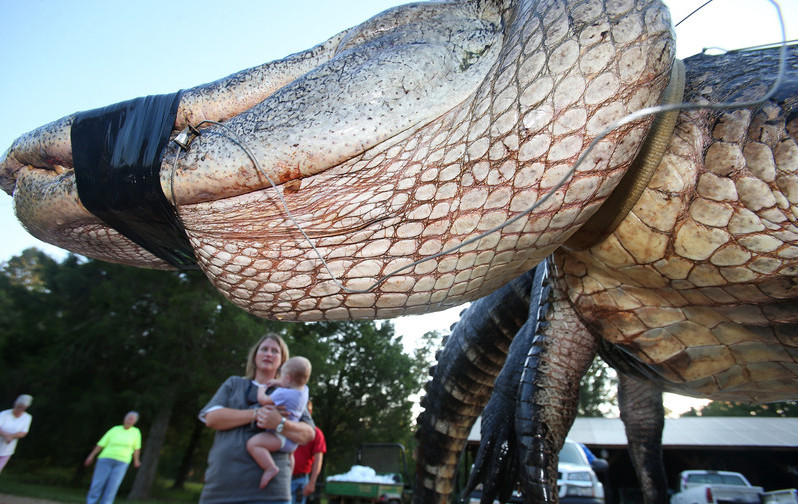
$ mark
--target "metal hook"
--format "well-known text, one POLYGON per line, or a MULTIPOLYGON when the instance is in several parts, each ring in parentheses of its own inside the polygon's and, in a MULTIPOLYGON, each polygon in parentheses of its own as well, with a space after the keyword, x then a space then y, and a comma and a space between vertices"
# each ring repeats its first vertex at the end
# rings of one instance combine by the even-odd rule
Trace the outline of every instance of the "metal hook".
POLYGON ((189 125, 188 127, 184 129, 174 138, 174 142, 184 151, 187 151, 195 138, 201 135, 201 132, 193 126, 189 125))

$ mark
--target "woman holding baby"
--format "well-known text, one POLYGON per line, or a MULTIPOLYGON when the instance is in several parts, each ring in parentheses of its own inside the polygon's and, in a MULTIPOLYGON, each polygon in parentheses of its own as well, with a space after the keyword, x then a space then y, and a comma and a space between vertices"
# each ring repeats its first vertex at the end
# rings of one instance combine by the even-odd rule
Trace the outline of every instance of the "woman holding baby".
POLYGON ((263 472, 247 450, 247 440, 264 429, 272 429, 299 445, 309 443, 315 435, 314 424, 306 410, 300 421, 287 420, 288 413, 272 405, 261 406, 258 402, 257 391, 278 377, 279 369, 289 356, 287 345, 278 334, 266 334, 250 349, 244 377, 231 376, 224 382, 210 401, 200 412, 200 420, 216 431, 209 455, 204 487, 200 499, 200 504, 287 504, 291 503, 290 486, 291 477, 290 462, 291 453, 279 452, 272 454, 279 471, 264 489, 259 488, 263 472))

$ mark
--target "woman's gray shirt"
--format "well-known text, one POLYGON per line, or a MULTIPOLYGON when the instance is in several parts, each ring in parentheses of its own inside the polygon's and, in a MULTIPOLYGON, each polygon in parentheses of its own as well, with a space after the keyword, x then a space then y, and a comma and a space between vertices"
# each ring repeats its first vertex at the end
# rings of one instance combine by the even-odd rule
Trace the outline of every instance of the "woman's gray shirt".
MULTIPOLYGON (((246 450, 246 443, 249 438, 262 430, 249 424, 238 428, 216 431, 213 444, 208 454, 208 467, 205 474, 205 483, 200 498, 200 504, 228 504, 258 501, 275 501, 282 502, 291 500, 290 489, 291 475, 289 453, 276 453, 271 454, 280 471, 270 482, 266 488, 260 490, 259 485, 263 471, 255 462, 246 450)), ((200 419, 204 420, 205 414, 216 407, 224 407, 236 409, 247 409, 259 407, 256 398, 257 387, 248 379, 232 375, 222 384, 213 397, 200 412, 200 419)), ((314 425, 307 411, 303 416, 302 421, 314 425)))

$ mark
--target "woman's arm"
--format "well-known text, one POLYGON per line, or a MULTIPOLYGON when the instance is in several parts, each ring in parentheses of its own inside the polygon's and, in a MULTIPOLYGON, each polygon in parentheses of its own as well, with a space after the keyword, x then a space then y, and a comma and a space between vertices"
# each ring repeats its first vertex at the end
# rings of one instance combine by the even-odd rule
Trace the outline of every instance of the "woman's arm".
POLYGON ((87 457, 84 462, 84 465, 88 467, 92 464, 94 457, 102 450, 102 446, 95 445, 93 449, 87 457))
POLYGON ((4 437, 11 441, 15 439, 20 439, 26 436, 29 432, 22 430, 24 431, 11 432, 0 429, 0 437, 4 437))
POLYGON ((298 421, 300 422, 290 421, 286 420, 282 434, 293 441, 300 445, 306 444, 312 441, 315 436, 315 431, 312 426, 304 422, 298 421))
POLYGON ((210 411, 205 414, 205 422, 207 427, 217 430, 227 430, 242 426, 253 422, 256 418, 256 413, 260 410, 254 409, 245 409, 221 408, 210 411))
POLYGON ((133 463, 135 468, 136 468, 140 467, 141 463, 140 462, 140 449, 136 449, 133 453, 133 463))
MULTIPOLYGON (((265 406, 260 408, 241 410, 229 408, 222 408, 210 411, 205 416, 206 426, 216 430, 227 430, 242 426, 256 421, 258 427, 265 429, 276 429, 284 417, 275 406, 265 406)), ((283 427, 282 434, 298 444, 305 444, 313 440, 315 433, 313 426, 304 422, 297 422, 286 420, 283 427)))
MULTIPOLYGON (((300 422, 285 420, 281 434, 300 445, 306 444, 314 439, 315 435, 315 430, 312 425, 301 421, 300 422)), ((265 406, 257 409, 257 426, 264 429, 276 429, 279 424, 283 421, 284 417, 282 413, 274 406, 265 406)))
POLYGON ((11 440, 24 438, 28 433, 27 431, 17 431, 19 432, 9 433, 0 433, 3 437, 9 438, 11 440))

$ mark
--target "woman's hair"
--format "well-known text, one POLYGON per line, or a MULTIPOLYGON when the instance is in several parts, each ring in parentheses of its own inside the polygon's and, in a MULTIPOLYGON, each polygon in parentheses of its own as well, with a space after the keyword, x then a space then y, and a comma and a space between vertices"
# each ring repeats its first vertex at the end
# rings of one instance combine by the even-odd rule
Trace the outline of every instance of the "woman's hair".
MULTIPOLYGON (((256 370, 255 360, 258 349, 264 341, 271 339, 277 343, 281 350, 281 356, 280 367, 289 357, 289 352, 288 347, 282 337, 275 333, 268 333, 264 335, 250 348, 246 364, 245 373, 245 378, 250 379, 254 379, 256 370)), ((279 377, 279 368, 277 374, 279 377)))
POLYGON ((29 407, 32 403, 33 397, 30 395, 26 394, 22 394, 16 398, 15 403, 14 401, 14 406, 21 405, 19 406, 29 407))

